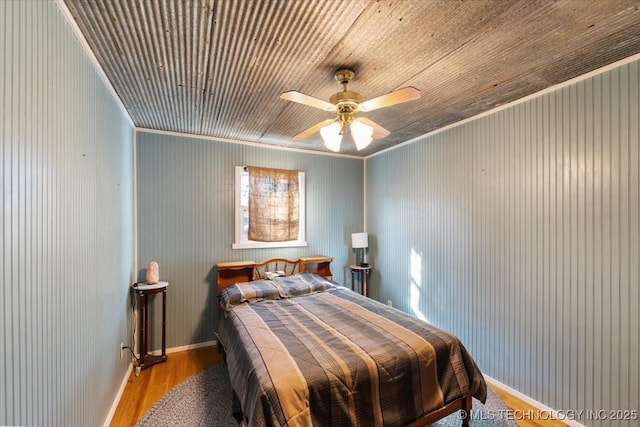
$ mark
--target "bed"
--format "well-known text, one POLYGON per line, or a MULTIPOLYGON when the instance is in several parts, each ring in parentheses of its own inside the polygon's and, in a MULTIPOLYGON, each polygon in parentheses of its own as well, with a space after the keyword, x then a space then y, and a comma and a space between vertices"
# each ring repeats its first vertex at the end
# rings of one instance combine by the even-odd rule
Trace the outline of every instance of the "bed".
POLYGON ((249 426, 357 425, 370 426, 425 426, 459 410, 462 426, 468 425, 473 396, 482 402, 486 400, 486 386, 483 376, 467 351, 456 337, 429 324, 357 293, 332 281, 329 257, 310 257, 297 260, 277 258, 258 263, 247 261, 217 264, 220 316, 217 333, 218 343, 223 351, 232 386, 241 407, 243 420, 249 426))

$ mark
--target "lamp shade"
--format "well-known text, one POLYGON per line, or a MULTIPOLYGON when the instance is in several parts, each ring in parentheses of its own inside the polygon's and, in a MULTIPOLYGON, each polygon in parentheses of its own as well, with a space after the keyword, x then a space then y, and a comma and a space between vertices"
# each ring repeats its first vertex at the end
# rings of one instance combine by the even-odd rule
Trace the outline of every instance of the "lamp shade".
POLYGON ((368 246, 368 235, 365 231, 361 233, 352 233, 352 248, 367 248, 368 246))
POLYGON ((338 152, 340 148, 342 138, 341 127, 338 122, 334 122, 329 125, 324 127, 319 131, 326 147, 331 151, 338 152))
POLYGON ((369 145, 372 140, 373 129, 372 127, 361 122, 356 120, 350 126, 352 136, 356 145, 357 150, 360 150, 364 148, 369 145))

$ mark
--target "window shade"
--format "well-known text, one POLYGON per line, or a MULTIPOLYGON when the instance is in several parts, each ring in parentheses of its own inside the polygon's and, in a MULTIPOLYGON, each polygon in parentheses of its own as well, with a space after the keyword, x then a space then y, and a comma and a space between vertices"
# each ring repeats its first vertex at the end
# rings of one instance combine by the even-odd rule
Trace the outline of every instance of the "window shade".
POLYGON ((298 209, 299 189, 298 171, 255 167, 248 167, 249 177, 249 216, 248 239, 253 241, 270 242, 278 242, 296 240, 299 234, 299 213, 298 209))

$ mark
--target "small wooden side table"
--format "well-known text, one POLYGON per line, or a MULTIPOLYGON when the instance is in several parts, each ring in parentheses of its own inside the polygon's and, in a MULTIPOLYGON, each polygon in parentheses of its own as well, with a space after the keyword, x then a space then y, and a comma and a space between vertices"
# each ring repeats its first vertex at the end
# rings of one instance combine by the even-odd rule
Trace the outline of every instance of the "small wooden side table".
POLYGON ((365 296, 368 296, 368 281, 369 277, 372 267, 367 265, 366 267, 354 265, 349 266, 351 273, 351 278, 352 288, 354 288, 355 283, 354 279, 356 275, 359 277, 360 283, 360 293, 365 296))
POLYGON ((132 286, 140 302, 141 323, 141 348, 138 368, 142 370, 157 363, 167 361, 166 350, 166 293, 169 282, 159 282, 155 284, 136 283, 132 286), (162 292, 162 342, 161 355, 150 355, 148 352, 148 327, 147 298, 150 295, 157 294, 162 292))

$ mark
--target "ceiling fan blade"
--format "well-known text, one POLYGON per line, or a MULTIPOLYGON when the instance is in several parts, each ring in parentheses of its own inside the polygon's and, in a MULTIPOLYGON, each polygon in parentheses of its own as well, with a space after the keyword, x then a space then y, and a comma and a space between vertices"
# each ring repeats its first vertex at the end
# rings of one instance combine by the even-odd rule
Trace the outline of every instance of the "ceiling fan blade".
POLYGON ((336 107, 334 104, 328 102, 302 93, 297 91, 289 91, 283 92, 280 96, 280 98, 291 101, 332 112, 335 111, 336 107))
POLYGON ((417 99, 421 98, 421 94, 418 89, 411 87, 406 87, 396 91, 362 102, 359 106, 359 111, 370 111, 417 99))
POLYGON ((330 124, 335 121, 337 120, 335 119, 329 119, 318 123, 311 127, 294 136, 292 139, 296 141, 299 141, 304 139, 319 131, 320 131, 320 129, 330 124))
POLYGON ((380 139, 385 137, 389 135, 391 132, 371 120, 364 117, 359 117, 354 119, 363 123, 373 128, 373 133, 372 135, 373 139, 380 139))

